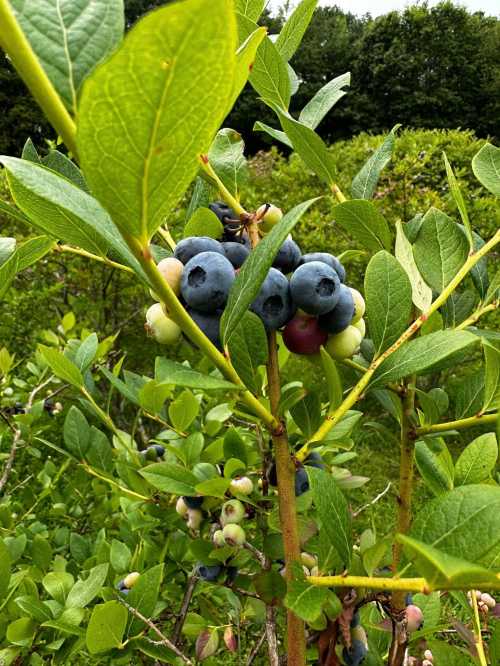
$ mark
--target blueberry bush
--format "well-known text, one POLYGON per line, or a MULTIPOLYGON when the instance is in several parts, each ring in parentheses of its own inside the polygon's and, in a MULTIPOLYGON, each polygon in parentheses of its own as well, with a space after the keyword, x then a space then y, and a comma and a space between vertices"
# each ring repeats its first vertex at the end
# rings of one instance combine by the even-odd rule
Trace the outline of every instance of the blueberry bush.
MULTIPOLYGON (((29 360, 0 349, 2 474, 0 480, 0 664, 163 663, 242 663, 399 666, 500 663, 500 565, 500 501, 497 430, 500 399, 500 337, 482 323, 498 306, 500 275, 494 264, 500 231, 484 238, 472 224, 467 203, 449 158, 443 156, 453 217, 434 205, 409 219, 388 219, 377 183, 392 155, 399 127, 394 128, 345 187, 339 187, 335 159, 314 129, 346 92, 348 74, 327 83, 294 118, 287 109, 299 82, 289 64, 315 10, 316 0, 302 0, 274 40, 257 24, 263 0, 181 0, 144 16, 124 37, 122 0, 84 0, 62 4, 0 0, 0 43, 65 145, 41 155, 28 138, 21 157, 1 156, 13 203, 1 202, 2 214, 34 228, 37 235, 21 243, 0 237, 0 299, 18 275, 52 252, 72 254, 115 269, 144 290, 145 332, 167 351, 145 362, 146 374, 131 371, 116 334, 104 336, 66 314, 29 360), (258 123, 256 128, 294 150, 315 182, 315 196, 290 208, 284 200, 245 206, 248 170, 240 134, 221 125, 247 81, 276 116, 275 127, 258 123), (359 513, 376 508, 380 495, 356 510, 351 492, 369 481, 348 471, 359 433, 373 428, 400 462, 394 530, 359 529, 359 513), (303 253, 295 232, 317 206, 323 207, 322 224, 334 232, 328 249, 309 238, 303 253), (326 391, 306 390, 302 375, 282 382, 283 368, 292 355, 306 358, 326 391), (189 187, 193 187, 182 235, 167 224, 189 187), (362 286, 353 289, 349 265, 360 254, 368 259, 362 286), (412 502, 417 474, 433 497, 413 511, 412 502), (366 403, 376 401, 391 417, 390 425, 363 414, 366 403), (455 460, 447 443, 459 433, 466 439, 455 460), (333 241, 338 228, 352 240, 341 253, 333 241)), ((471 161, 479 196, 500 196, 500 150, 487 141, 471 161)))

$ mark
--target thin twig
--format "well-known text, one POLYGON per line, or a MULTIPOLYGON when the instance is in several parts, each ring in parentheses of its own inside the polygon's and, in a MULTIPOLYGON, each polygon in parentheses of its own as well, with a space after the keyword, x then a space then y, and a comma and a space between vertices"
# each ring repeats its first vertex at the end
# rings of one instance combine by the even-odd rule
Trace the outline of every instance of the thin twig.
POLYGON ((261 649, 266 638, 266 631, 264 631, 252 650, 246 662, 246 666, 251 666, 251 665, 257 657, 260 650, 261 649))
POLYGON ((2 476, 0 479, 0 494, 2 494, 4 489, 6 485, 12 469, 18 445, 21 435, 21 431, 15 428, 12 445, 10 451, 2 476))
POLYGON ((34 399, 39 392, 53 381, 54 377, 52 374, 50 377, 41 384, 35 387, 30 394, 28 400, 26 407, 26 410, 29 411, 31 410, 34 400, 34 399))
POLYGON ((385 496, 392 486, 392 482, 389 482, 384 490, 376 496, 373 500, 366 504, 362 506, 353 513, 353 518, 357 517, 360 513, 378 502, 381 498, 385 496))
POLYGON ((117 596, 118 601, 127 608, 128 611, 147 625, 151 630, 155 632, 160 639, 156 644, 164 646, 175 654, 186 664, 193 666, 193 662, 181 651, 180 651, 176 645, 161 632, 151 620, 146 617, 136 609, 131 606, 121 597, 117 596))
POLYGON ((275 608, 270 605, 266 605, 266 628, 265 630, 267 642, 269 665, 272 666, 279 666, 279 656, 277 642, 275 608))
POLYGON ((172 640, 175 645, 179 645, 182 630, 193 594, 199 578, 193 574, 188 578, 188 582, 183 599, 179 613, 174 626, 172 640))
POLYGON ((263 567, 266 567, 267 561, 267 559, 265 555, 251 544, 249 542, 245 542, 243 545, 244 548, 254 555, 254 556, 259 562, 263 567))

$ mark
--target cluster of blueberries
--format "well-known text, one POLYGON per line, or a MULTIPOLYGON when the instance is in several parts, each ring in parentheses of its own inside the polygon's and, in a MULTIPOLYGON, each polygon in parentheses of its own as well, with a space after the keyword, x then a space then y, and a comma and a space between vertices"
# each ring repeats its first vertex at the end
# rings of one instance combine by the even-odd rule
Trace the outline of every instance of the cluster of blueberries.
MULTIPOLYGON (((297 497, 307 492, 310 488, 309 480, 306 468, 301 464, 297 464, 294 481, 295 489, 295 494, 297 497)), ((322 459, 321 454, 317 451, 311 451, 304 462, 304 465, 321 469, 326 469, 326 466, 322 459)), ((272 462, 272 464, 267 472, 267 480, 271 486, 276 487, 277 485, 277 473, 276 464, 272 462)))
MULTIPOLYGON (((303 254, 295 241, 289 236, 282 245, 251 307, 252 311, 259 316, 268 331, 283 329, 283 340, 288 349, 294 353, 308 355, 317 354, 323 345, 333 357, 339 359, 351 357, 357 350, 365 334, 364 314, 365 306, 363 298, 359 292, 345 285, 346 272, 338 258, 331 254, 322 252, 303 254)), ((217 347, 221 346, 219 334, 220 321, 235 276, 250 254, 251 244, 247 233, 231 208, 222 202, 214 202, 208 206, 223 224, 223 234, 220 240, 199 236, 185 238, 177 244, 173 256, 159 262, 158 269, 175 293, 180 297, 193 320, 217 347)), ((146 327, 161 344, 173 344, 181 335, 181 330, 164 312, 160 304, 156 303, 148 309, 146 327)), ((261 233, 266 234, 282 218, 282 211, 275 206, 266 203, 257 212, 261 233)))

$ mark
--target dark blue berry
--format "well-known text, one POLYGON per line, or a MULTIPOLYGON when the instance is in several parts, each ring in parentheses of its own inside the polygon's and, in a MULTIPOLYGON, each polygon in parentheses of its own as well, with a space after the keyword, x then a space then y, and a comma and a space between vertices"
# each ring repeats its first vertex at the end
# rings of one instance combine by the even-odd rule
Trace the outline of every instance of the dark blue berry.
POLYGON ((200 509, 203 503, 204 498, 202 497, 187 496, 183 496, 183 499, 186 505, 189 509, 200 509))
POLYGON ((238 574, 238 568, 233 566, 227 566, 226 568, 225 566, 226 576, 226 582, 229 583, 233 583, 236 578, 238 574))
POLYGON ((237 220, 238 218, 232 208, 222 201, 217 201, 209 204, 208 207, 218 218, 223 224, 227 224, 228 220, 237 220))
POLYGON ((339 298, 336 306, 329 312, 319 317, 319 323, 321 328, 332 334, 337 334, 344 330, 351 322, 354 315, 355 308, 352 294, 349 288, 341 283, 339 293, 339 298))
POLYGON ((218 577, 221 573, 224 568, 220 565, 214 565, 210 566, 199 563, 196 568, 197 575, 204 580, 210 582, 216 581, 218 577))
POLYGON ((351 630, 353 628, 354 628, 358 627, 360 624, 360 615, 359 611, 356 611, 353 615, 353 617, 350 623, 351 630))
POLYGON ((366 645, 362 641, 358 639, 354 639, 350 648, 344 648, 342 655, 342 657, 346 666, 360 666, 364 660, 368 651, 366 645))
POLYGON ((303 264, 296 269, 290 280, 290 290, 294 304, 305 312, 312 315, 321 315, 331 311, 338 303, 340 292, 340 280, 335 270, 323 262, 316 261, 303 264))
POLYGON ((337 257, 329 253, 319 252, 312 253, 308 253, 302 256, 301 264, 309 263, 315 261, 323 262, 328 265, 336 271, 341 282, 345 281, 346 274, 345 269, 337 257))
POLYGON ((242 243, 238 242, 223 242, 222 244, 226 258, 231 262, 232 266, 236 269, 241 267, 249 255, 251 250, 242 243))
POLYGON ((190 316, 197 325, 209 339, 218 349, 222 349, 220 337, 220 326, 221 314, 216 312, 208 314, 194 310, 188 307, 187 311, 190 316))
POLYGON ((283 243, 274 260, 273 265, 276 268, 280 270, 285 274, 294 271, 299 266, 301 259, 301 252, 299 246, 291 238, 287 238, 283 243))
POLYGON ((212 313, 225 306, 235 275, 234 268, 226 257, 214 252, 202 252, 188 261, 183 272, 181 282, 181 293, 188 306, 200 312, 212 313))
POLYGON ((304 462, 306 466, 314 467, 320 469, 326 469, 326 465, 325 465, 319 452, 313 450, 308 456, 304 462))
POLYGON ((174 257, 180 260, 185 266, 193 257, 205 252, 213 252, 223 255, 224 253, 221 243, 213 238, 207 237, 199 237, 195 236, 193 237, 185 238, 178 243, 174 251, 174 257))
POLYGON ((165 448, 161 445, 157 444, 152 445, 152 447, 153 448, 154 448, 158 457, 163 457, 165 452, 165 448))
POLYGON ((261 286, 258 296, 251 305, 251 310, 259 316, 268 330, 275 330, 281 328, 293 317, 295 309, 291 297, 289 283, 286 277, 275 268, 271 268, 269 272, 261 286))
POLYGON ((295 495, 299 496, 303 494, 309 490, 310 486, 308 477, 307 472, 303 467, 296 470, 295 479, 295 495))

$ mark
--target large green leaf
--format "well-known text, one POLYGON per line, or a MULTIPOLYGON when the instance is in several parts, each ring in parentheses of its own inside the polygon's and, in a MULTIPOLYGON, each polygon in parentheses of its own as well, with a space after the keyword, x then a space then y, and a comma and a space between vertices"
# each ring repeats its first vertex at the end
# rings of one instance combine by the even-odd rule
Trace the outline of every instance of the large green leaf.
MULTIPOLYGON (((430 639, 426 644, 432 653, 433 657, 433 663, 440 666, 474 666, 477 662, 466 652, 462 649, 443 640, 430 639)), ((497 662, 493 659, 490 664, 496 664, 497 662)), ((496 624, 500 627, 500 623, 496 624)))
POLYGON ((253 130, 258 133, 258 131, 267 133, 270 137, 282 143, 292 149, 293 149, 292 143, 283 130, 278 130, 258 120, 254 125, 253 130))
POLYGON ((336 484, 331 475, 322 470, 311 467, 307 467, 308 474, 315 504, 318 512, 318 516, 321 523, 320 529, 327 533, 331 546, 335 549, 345 568, 350 566, 352 551, 352 537, 351 514, 346 499, 336 484))
POLYGON ((284 602, 286 607, 291 610, 299 617, 308 622, 313 622, 318 619, 322 612, 323 606, 327 600, 330 592, 326 587, 315 586, 305 581, 299 580, 289 582, 288 589, 284 602))
POLYGON ((210 163, 224 184, 230 192, 236 196, 248 180, 248 166, 244 154, 244 142, 240 134, 235 130, 228 128, 224 128, 218 132, 210 148, 208 155, 210 163))
POLYGON ((106 256, 110 250, 120 259, 135 270, 139 275, 143 275, 138 263, 134 258, 108 214, 94 198, 69 181, 43 166, 25 160, 1 156, 0 160, 6 168, 8 182, 14 199, 17 205, 27 216, 34 227, 53 238, 73 244, 100 256, 106 256))
POLYGON ((76 114, 78 92, 84 80, 99 62, 103 60, 121 41, 124 29, 124 13, 123 0, 38 0, 34 3, 23 0, 9 0, 20 25, 29 41, 34 52, 64 103, 72 114, 76 114))
POLYGON ((484 400, 481 411, 484 412, 500 409, 500 349, 498 344, 496 345, 483 340, 483 345, 485 361, 485 383, 484 400))
POLYGON ((84 382, 83 377, 78 367, 67 357, 61 352, 56 349, 44 346, 40 346, 40 350, 45 360, 56 376, 60 378, 77 388, 83 387, 84 382))
MULTIPOLYGON (((266 36, 260 44, 256 54, 249 79, 252 86, 262 99, 268 104, 274 104, 283 109, 287 109, 291 94, 289 74, 286 63, 271 40, 266 36)), ((259 28, 257 24, 246 16, 237 13, 238 26, 240 42, 244 41, 259 28)))
POLYGON ((0 237, 0 267, 9 259, 16 249, 16 239, 9 237, 0 237))
POLYGON ((39 237, 32 238, 21 244, 16 250, 18 258, 18 272, 22 271, 31 266, 53 249, 55 242, 46 236, 37 236, 39 237))
POLYGON ((374 374, 372 387, 386 384, 395 381, 412 374, 429 370, 437 366, 444 367, 446 363, 452 362, 456 354, 479 342, 479 338, 471 333, 464 331, 438 331, 410 341, 399 348, 384 361, 374 374))
POLYGON ((169 463, 154 463, 140 470, 140 474, 153 486, 163 492, 190 496, 196 494, 195 487, 198 482, 197 477, 190 471, 178 465, 169 463))
POLYGON ((330 81, 317 91, 313 98, 304 106, 299 116, 299 121, 314 130, 326 115, 337 102, 348 92, 343 89, 350 85, 351 76, 350 71, 337 77, 330 81))
POLYGON ((228 344, 231 361, 235 369, 247 387, 256 394, 262 390, 262 381, 259 375, 259 366, 266 364, 268 353, 267 337, 262 321, 253 312, 246 312, 235 329, 228 344))
POLYGON ((412 299, 415 306, 422 312, 426 312, 432 303, 432 290, 424 281, 418 269, 413 256, 413 249, 404 232, 401 221, 396 221, 396 228, 395 256, 403 267, 408 275, 412 288, 412 299))
POLYGON ((95 606, 89 621, 86 633, 86 644, 88 650, 92 655, 108 651, 121 645, 127 623, 128 615, 127 609, 117 601, 109 601, 105 603, 95 606))
POLYGON ((391 234, 386 220, 372 202, 360 199, 356 200, 353 199, 340 204, 335 207, 334 212, 335 221, 346 230, 348 234, 369 250, 376 251, 383 249, 390 250, 391 246, 391 234))
POLYGON ((500 196, 500 149, 487 142, 474 157, 472 161, 472 168, 475 175, 481 184, 497 196, 500 196))
POLYGON ((275 43, 277 49, 285 61, 289 61, 297 50, 302 40, 304 34, 310 22, 318 1, 319 0, 302 0, 288 19, 281 30, 275 43))
POLYGON ((232 286, 227 304, 221 322, 221 332, 225 345, 229 341, 242 317, 257 295, 264 280, 281 246, 301 217, 316 199, 312 199, 298 205, 288 212, 264 239, 255 248, 243 265, 232 286))
POLYGON ((108 566, 107 562, 96 566, 91 569, 87 578, 83 580, 79 579, 69 592, 66 601, 66 608, 83 608, 89 604, 101 591, 107 576, 108 566))
POLYGON ((241 390, 241 387, 218 377, 203 374, 184 365, 163 357, 157 357, 155 363, 155 377, 158 382, 202 390, 241 390))
POLYGON ((469 218, 466 206, 460 187, 453 170, 445 153, 443 151, 443 155, 450 191, 454 200, 462 220, 469 244, 469 247, 472 249, 474 245, 473 241, 471 224, 469 218))
POLYGON ((457 460, 455 467, 455 480, 457 485, 476 484, 487 480, 490 476, 496 464, 498 456, 498 448, 496 435, 493 431, 482 435, 475 439, 466 447, 457 460))
POLYGON ((373 195, 382 171, 389 162, 391 158, 395 141, 395 135, 400 126, 399 124, 393 128, 384 141, 367 161, 352 181, 351 190, 352 197, 356 199, 371 199, 373 195))
POLYGON ((19 261, 18 256, 16 251, 6 262, 4 262, 0 268, 0 299, 3 298, 10 286, 18 271, 18 263, 19 261))
POLYGON ((258 20, 263 10, 267 0, 235 0, 235 10, 241 14, 247 17, 254 22, 258 20))
POLYGON ((254 66, 257 55, 257 51, 260 45, 267 35, 267 31, 265 27, 259 27, 250 34, 247 38, 240 46, 236 54, 236 62, 234 79, 232 92, 227 105, 227 113, 231 110, 233 106, 246 84, 254 66))
POLYGON ((487 485, 466 485, 457 488, 425 504, 417 515, 411 533, 412 537, 455 557, 459 557, 486 567, 498 569, 500 565, 500 487, 487 485))
MULTIPOLYGON (((127 597, 127 602, 149 619, 153 615, 158 597, 160 593, 163 574, 163 564, 158 564, 141 574, 138 580, 127 597)), ((130 618, 127 631, 127 635, 135 635, 145 628, 144 623, 137 618, 130 618)))
POLYGON ((236 27, 231 0, 187 0, 181 3, 174 3, 146 15, 129 33, 116 53, 90 76, 82 90, 77 138, 81 164, 88 184, 122 230, 147 242, 184 193, 198 170, 200 154, 207 151, 226 111, 225 104, 232 92, 236 46, 236 27))
POLYGON ((368 320, 370 333, 374 344, 375 357, 384 351, 399 338, 409 324, 412 307, 412 288, 407 274, 397 259, 386 251, 379 251, 370 261, 366 270, 365 279, 366 316, 368 320))
POLYGON ((452 490, 454 485, 454 471, 452 459, 444 441, 440 438, 430 438, 426 440, 417 441, 415 447, 415 459, 416 465, 425 483, 434 495, 440 495, 445 492, 452 490))
POLYGON ((445 288, 465 262, 469 253, 469 246, 466 237, 458 225, 445 214, 432 207, 424 216, 414 247, 414 257, 418 268, 424 279, 433 289, 439 293, 445 288))

